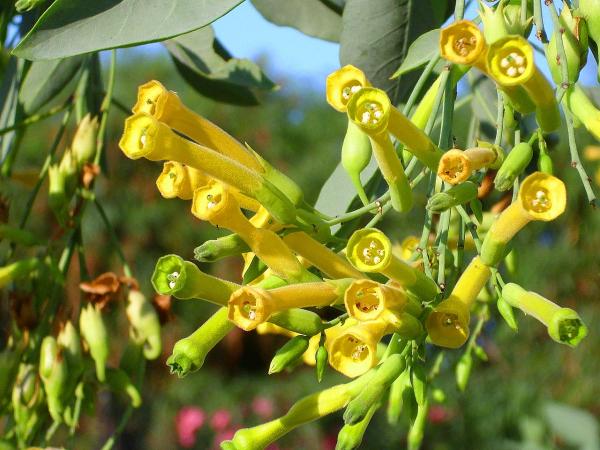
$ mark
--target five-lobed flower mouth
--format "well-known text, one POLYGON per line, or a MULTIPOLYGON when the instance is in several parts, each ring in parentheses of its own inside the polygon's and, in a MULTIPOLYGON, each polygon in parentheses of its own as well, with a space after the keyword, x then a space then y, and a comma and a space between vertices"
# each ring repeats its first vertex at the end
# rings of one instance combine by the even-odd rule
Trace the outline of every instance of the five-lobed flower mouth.
POLYGON ((387 267, 392 257, 391 244, 388 238, 380 231, 376 229, 363 229, 354 233, 350 239, 347 246, 347 256, 351 263, 359 270, 366 272, 371 272, 383 270, 387 267))
POLYGON ((530 44, 524 38, 516 36, 510 36, 501 39, 492 44, 488 50, 487 61, 490 71, 494 77, 500 84, 508 86, 514 86, 525 83, 532 77, 535 70, 535 64, 533 56, 533 51, 530 44))
POLYGON ((138 159, 147 156, 153 151, 155 144, 155 137, 158 131, 157 122, 152 116, 140 113, 127 118, 125 122, 124 133, 119 143, 120 148, 129 159, 138 159))
POLYGON ((345 306, 350 316, 362 321, 377 319, 380 315, 384 308, 384 295, 378 283, 370 280, 357 280, 350 285, 346 291, 345 296, 345 306))
POLYGON ((549 221, 554 219, 563 213, 566 207, 566 189, 564 183, 559 179, 551 175, 540 172, 535 172, 527 177, 522 183, 519 192, 519 201, 522 207, 534 220, 549 221))
POLYGON ((162 116, 168 93, 167 89, 159 82, 155 80, 152 80, 138 87, 138 94, 137 101, 132 110, 134 114, 143 113, 159 118, 162 116))
POLYGON ((426 322, 427 331, 433 343, 436 345, 449 348, 458 348, 465 343, 469 335, 469 311, 464 305, 455 301, 449 299, 440 303, 429 315, 426 322))
POLYGON ((366 340, 365 337, 350 330, 345 332, 333 339, 329 348, 330 364, 337 370, 345 375, 353 378, 361 375, 375 365, 376 359, 376 348, 374 344, 366 340))
POLYGON ((327 76, 326 84, 326 95, 327 101, 332 107, 341 112, 345 112, 348 104, 353 95, 357 93, 361 88, 371 86, 364 73, 359 69, 351 65, 347 65, 327 76))
POLYGON ((442 57, 452 62, 460 64, 473 64, 480 56, 485 48, 485 41, 481 32, 477 26, 473 22, 466 20, 460 20, 441 30, 440 37, 440 53, 442 57))
POLYGON ((232 294, 229 301, 228 308, 228 318, 239 327, 247 331, 253 330, 261 323, 265 322, 271 316, 270 297, 267 291, 249 287, 243 287, 232 294))
POLYGON ((209 221, 225 209, 231 198, 227 190, 221 183, 212 181, 207 185, 196 189, 193 194, 192 211, 193 214, 200 219, 209 221))
POLYGON ((151 281, 154 288, 159 294, 166 295, 174 294, 184 286, 187 278, 185 262, 182 258, 176 255, 165 255, 158 260, 153 274, 151 278, 151 281))
POLYGON ((368 133, 378 134, 386 130, 391 110, 391 104, 389 98, 385 92, 377 88, 365 87, 353 95, 347 106, 348 117, 356 124, 368 133))
POLYGON ((470 159, 463 154, 465 153, 460 150, 452 149, 443 154, 440 160, 438 168, 438 175, 445 181, 451 184, 457 184, 467 180, 471 174, 472 170, 472 165, 470 159))
POLYGON ((165 198, 174 198, 178 196, 187 178, 187 173, 184 166, 180 163, 173 161, 169 161, 164 163, 162 172, 157 179, 156 183, 161 195, 165 198))

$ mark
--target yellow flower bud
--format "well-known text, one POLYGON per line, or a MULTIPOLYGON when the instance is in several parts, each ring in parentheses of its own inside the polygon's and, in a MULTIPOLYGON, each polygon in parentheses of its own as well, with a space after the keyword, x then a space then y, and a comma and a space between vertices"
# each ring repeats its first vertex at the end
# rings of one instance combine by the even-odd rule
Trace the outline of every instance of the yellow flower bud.
POLYGON ((227 228, 238 234, 248 245, 252 250, 277 276, 294 281, 299 281, 305 279, 308 273, 280 237, 269 229, 255 227, 243 214, 237 201, 227 188, 222 184, 214 181, 205 186, 195 190, 192 205, 192 214, 200 219, 208 221, 215 226, 227 228))
POLYGON ((349 239, 346 249, 346 256, 353 266, 363 272, 376 272, 381 273, 398 282, 407 290, 412 292, 424 301, 430 301, 439 291, 434 281, 426 277, 424 273, 393 255, 391 243, 385 234, 379 230, 372 228, 357 230, 349 239))
POLYGON ((448 183, 453 184, 458 184, 467 180, 473 172, 482 168, 487 167, 494 166, 497 161, 503 159, 495 148, 474 147, 463 151, 456 149, 452 149, 443 154, 439 162, 437 170, 438 176, 448 183))
POLYGON ((470 310, 478 295, 491 275, 491 269, 484 264, 479 257, 475 257, 461 275, 448 299, 441 302, 429 315, 426 321, 426 328, 432 342, 436 345, 449 348, 458 348, 465 343, 469 335, 470 310))
POLYGON ((156 119, 190 138, 201 145, 208 147, 236 161, 249 169, 259 172, 264 172, 260 162, 242 144, 216 125, 190 110, 183 104, 175 92, 167 90, 160 82, 153 80, 141 85, 138 89, 138 96, 137 101, 132 110, 134 114, 140 113, 150 115, 156 119))
POLYGON ((268 321, 273 314, 289 309, 316 306, 328 306, 340 301, 343 296, 344 291, 351 281, 350 279, 343 279, 323 282, 315 282, 289 285, 270 290, 267 290, 252 286, 243 286, 231 295, 228 307, 228 318, 239 327, 247 331, 254 329, 261 323, 268 321))
POLYGON ((362 88, 371 86, 364 73, 359 69, 351 65, 347 65, 330 74, 326 80, 326 94, 327 102, 336 110, 342 112, 346 112, 347 104, 353 95, 362 88))
POLYGON ((490 266, 496 266, 503 256, 505 247, 515 234, 531 221, 551 221, 563 213, 566 207, 566 189, 564 183, 559 179, 551 175, 540 172, 535 172, 524 179, 520 186, 517 200, 501 213, 497 220, 493 223, 484 240, 481 251, 482 262, 490 266))

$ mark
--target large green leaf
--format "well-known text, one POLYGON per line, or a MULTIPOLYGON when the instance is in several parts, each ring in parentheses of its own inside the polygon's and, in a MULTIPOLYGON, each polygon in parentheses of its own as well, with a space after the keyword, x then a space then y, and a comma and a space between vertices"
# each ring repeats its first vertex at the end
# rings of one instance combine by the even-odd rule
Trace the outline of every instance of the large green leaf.
POLYGON ((104 49, 121 47, 163 40, 201 28, 217 19, 239 4, 243 0, 180 0, 167 2, 162 0, 96 0, 92 1, 70 0, 56 0, 46 11, 31 30, 13 51, 17 56, 31 60, 61 58, 104 49))
POLYGON ((71 80, 77 72, 84 57, 77 56, 70 58, 46 61, 35 61, 31 66, 22 84, 19 95, 19 99, 26 114, 32 114, 52 100, 71 80))
POLYGON ((308 35, 327 40, 338 42, 342 27, 342 20, 340 15, 331 8, 319 0, 251 0, 258 11, 268 20, 278 25, 293 27, 308 35))
POLYGON ((434 29, 418 37, 410 46, 405 58, 400 66, 393 75, 392 78, 397 78, 403 74, 425 65, 431 60, 439 55, 439 41, 440 29, 434 29))
POLYGON ((363 70, 373 85, 386 90, 396 104, 413 86, 402 82, 403 78, 393 81, 389 79, 403 61, 410 45, 416 38, 427 31, 438 27, 440 23, 436 20, 430 0, 346 0, 343 16, 343 26, 340 43, 341 43, 340 58, 342 65, 352 64, 363 70))
POLYGON ((246 59, 237 59, 232 57, 215 38, 212 27, 207 27, 165 42, 165 45, 168 49, 179 72, 186 81, 201 94, 219 101, 243 105, 253 105, 259 103, 254 92, 274 90, 276 86, 261 70, 255 63, 246 59))

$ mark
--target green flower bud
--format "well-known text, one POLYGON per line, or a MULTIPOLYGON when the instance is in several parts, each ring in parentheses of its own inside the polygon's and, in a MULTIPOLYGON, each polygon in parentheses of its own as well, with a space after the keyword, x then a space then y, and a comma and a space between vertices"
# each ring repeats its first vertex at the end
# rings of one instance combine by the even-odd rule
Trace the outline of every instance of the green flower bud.
POLYGON ((234 328, 234 324, 227 319, 227 308, 222 307, 191 335, 176 342, 172 354, 167 360, 167 364, 170 368, 171 373, 175 373, 181 378, 200 369, 204 362, 206 355, 234 328))
POLYGON ((553 163, 552 159, 548 153, 546 152, 541 152, 539 153, 538 162, 538 171, 552 175, 553 175, 554 172, 553 167, 553 163))
POLYGON ((525 169, 531 160, 533 155, 533 149, 528 143, 524 142, 518 144, 510 151, 496 175, 494 182, 496 189, 500 191, 505 191, 512 188, 515 180, 525 169))
POLYGON ((56 339, 52 336, 46 336, 43 340, 41 345, 39 370, 40 376, 43 382, 46 394, 49 413, 55 422, 63 422, 62 416, 65 406, 65 397, 68 380, 68 370, 66 362, 58 346, 56 339))
POLYGON ((487 354, 483 347, 480 346, 476 344, 473 347, 473 353, 482 361, 487 362, 489 359, 487 354))
POLYGON ((328 360, 328 353, 326 348, 324 345, 320 345, 317 350, 315 358, 316 362, 316 367, 317 381, 320 383, 322 380, 328 360))
POLYGON ((238 256, 245 252, 249 252, 251 251, 249 247, 238 234, 233 233, 216 239, 206 241, 194 249, 194 258, 201 262, 214 262, 225 257, 232 256, 238 256))
POLYGON ((564 62, 560 60, 557 47, 558 36, 561 35, 564 48, 567 60, 568 78, 568 82, 572 83, 576 82, 579 76, 579 72, 586 62, 588 49, 587 28, 585 22, 576 17, 574 18, 569 8, 566 7, 562 9, 559 21, 564 32, 560 33, 554 32, 551 37, 548 45, 546 48, 546 57, 554 82, 558 84, 563 83, 561 67, 564 62))
POLYGON ((378 401, 369 408, 364 418, 355 424, 345 424, 338 434, 335 450, 352 450, 358 448, 362 442, 363 436, 374 414, 380 406, 378 401))
POLYGON ((16 11, 20 13, 32 10, 45 2, 45 0, 17 0, 15 4, 16 11))
POLYGON ((313 336, 319 334, 323 329, 323 322, 319 315, 311 311, 299 308, 292 308, 275 314, 268 319, 269 322, 296 333, 308 336, 313 336))
POLYGON ((68 371, 68 377, 65 388, 65 398, 67 398, 75 389, 83 372, 84 364, 79 334, 71 321, 67 321, 57 337, 57 341, 62 356, 65 360, 68 371))
MULTIPOLYGON (((597 45, 600 43, 600 4, 595 0, 579 0, 578 13, 585 19, 590 37, 595 41, 597 45)), ((598 80, 600 80, 600 68, 599 66, 598 76, 598 80)))
POLYGON ((11 398, 15 425, 14 429, 19 443, 19 447, 25 447, 24 442, 29 442, 39 429, 46 416, 41 416, 39 409, 44 399, 44 395, 37 372, 36 367, 29 364, 21 364, 18 373, 13 389, 11 398))
POLYGON ((66 180, 59 167, 57 164, 49 165, 48 172, 49 187, 48 200, 48 204, 50 208, 55 215, 60 224, 66 223, 69 201, 66 192, 66 180))
POLYGON ((65 185, 65 190, 67 198, 70 199, 73 195, 78 184, 78 165, 72 150, 68 148, 64 153, 59 165, 59 169, 64 179, 65 185))
POLYGON ((472 356, 469 350, 462 355, 457 364, 455 370, 455 376, 457 385, 460 390, 464 392, 467 386, 470 375, 472 369, 473 361, 472 356))
POLYGON ((370 383, 349 403, 344 413, 344 422, 351 425, 359 422, 364 419, 371 407, 378 402, 393 382, 406 369, 406 361, 402 355, 395 354, 388 357, 378 368, 370 383))
POLYGON ((408 443, 407 450, 417 450, 420 448, 424 435, 424 431, 427 420, 429 409, 429 403, 427 400, 424 405, 418 405, 417 413, 415 418, 411 425, 408 435, 407 439, 408 443))
POLYGON ((235 284, 203 273, 196 265, 189 261, 185 261, 180 257, 176 255, 167 255, 160 258, 157 262, 151 281, 154 288, 159 294, 168 295, 172 295, 179 299, 199 298, 205 300, 221 305, 227 305, 230 295, 240 287, 235 284))
POLYGON ((426 207, 429 210, 434 213, 440 213, 456 206, 469 202, 477 197, 478 188, 476 184, 470 181, 467 181, 452 187, 446 191, 434 194, 428 201, 426 207))
POLYGON ((368 204, 369 200, 365 192, 360 178, 360 174, 368 165, 372 156, 372 150, 370 141, 368 135, 350 120, 348 120, 348 126, 342 147, 341 156, 341 162, 343 167, 349 176, 363 204, 368 204))
POLYGON ((423 365, 417 362, 411 367, 411 383, 414 393, 415 399, 418 405, 423 405, 427 398, 427 388, 428 386, 426 374, 423 365))
POLYGON ((90 114, 88 113, 80 122, 72 142, 71 148, 75 159, 80 167, 89 162, 93 162, 96 154, 96 149, 98 129, 98 120, 97 116, 92 119, 90 114))
POLYGON ((129 292, 126 313, 131 325, 130 334, 131 338, 136 342, 143 345, 143 351, 146 359, 153 360, 160 356, 162 349, 160 322, 156 311, 153 306, 140 291, 131 289, 129 292))
POLYGON ((504 5, 501 1, 495 9, 493 9, 480 1, 480 6, 481 10, 479 14, 481 18, 483 26, 483 32, 485 40, 488 45, 510 34, 508 30, 504 14, 504 5))
POLYGON ((444 403, 446 400, 446 396, 445 392, 441 389, 440 388, 436 388, 432 390, 432 398, 435 402, 440 403, 444 403))
POLYGON ((268 373, 271 374, 278 373, 291 365, 297 361, 307 349, 309 345, 309 337, 300 335, 292 338, 277 351, 270 364, 268 373))
POLYGON ((36 258, 27 258, 29 259, 24 259, 0 268, 0 288, 3 288, 11 282, 24 277, 28 275, 39 266, 39 260, 36 258))
POLYGON ((101 313, 99 309, 90 303, 81 310, 80 319, 80 328, 83 338, 87 343, 91 356, 95 363, 97 379, 101 382, 105 382, 105 366, 109 351, 109 341, 107 329, 101 313))
POLYGON ((113 368, 108 368, 106 372, 106 383, 112 392, 123 393, 129 397, 132 407, 137 408, 141 405, 142 401, 140 392, 130 379, 126 372, 121 369, 113 368))
POLYGON ((411 390, 410 375, 411 374, 410 369, 406 369, 392 384, 390 388, 389 399, 387 410, 387 420, 390 425, 398 425, 402 411, 404 402, 404 393, 411 390))
POLYGON ((509 327, 514 331, 518 331, 518 327, 512 306, 509 304, 500 296, 497 301, 497 308, 502 317, 509 327))

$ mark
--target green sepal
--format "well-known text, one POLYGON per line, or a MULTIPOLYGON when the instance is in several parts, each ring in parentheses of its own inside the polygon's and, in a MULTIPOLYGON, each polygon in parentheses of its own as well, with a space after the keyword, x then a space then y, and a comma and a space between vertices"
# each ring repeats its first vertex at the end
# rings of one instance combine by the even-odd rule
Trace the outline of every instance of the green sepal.
POLYGON ((470 350, 467 350, 461 357, 458 362, 455 369, 455 377, 457 386, 463 393, 466 389, 470 377, 471 369, 472 371, 473 359, 470 350))
POLYGON ((82 334, 83 339, 87 342, 91 356, 95 363, 97 379, 101 382, 105 382, 105 366, 109 351, 109 343, 108 332, 100 310, 90 303, 81 310, 79 327, 82 334))
POLYGON ((446 191, 434 194, 428 201, 426 207, 428 210, 434 213, 441 213, 453 207, 467 203, 477 198, 477 194, 478 188, 476 184, 470 181, 466 181, 452 187, 446 191))
POLYGON ((512 330, 516 332, 518 331, 518 327, 513 308, 504 298, 500 296, 497 301, 497 308, 500 314, 506 323, 512 330))
POLYGON ((362 131, 359 127, 350 120, 348 120, 348 125, 341 152, 341 162, 344 169, 347 173, 355 187, 356 191, 364 205, 368 204, 369 200, 366 194, 360 178, 360 174, 368 165, 372 156, 372 149, 370 140, 367 134, 362 131))
POLYGON ((268 372, 270 374, 278 373, 294 364, 302 355, 307 349, 309 345, 309 338, 306 336, 300 335, 292 338, 277 351, 270 364, 268 372))
POLYGON ((216 239, 206 241, 194 249, 194 258, 200 262, 214 262, 226 257, 233 256, 238 256, 246 252, 252 251, 239 235, 234 233, 229 235, 223 236, 216 239))
POLYGON ((422 364, 418 362, 414 362, 411 368, 411 383, 417 405, 423 405, 427 398, 427 394, 428 386, 426 374, 424 368, 422 364))
POLYGON ((325 370, 327 366, 328 358, 328 353, 326 348, 322 343, 318 348, 315 355, 316 367, 315 365, 316 371, 317 381, 320 383, 322 380, 325 370))

